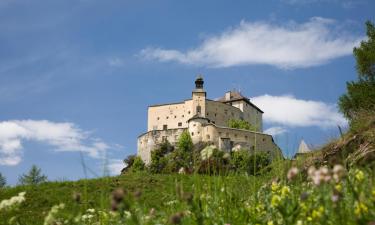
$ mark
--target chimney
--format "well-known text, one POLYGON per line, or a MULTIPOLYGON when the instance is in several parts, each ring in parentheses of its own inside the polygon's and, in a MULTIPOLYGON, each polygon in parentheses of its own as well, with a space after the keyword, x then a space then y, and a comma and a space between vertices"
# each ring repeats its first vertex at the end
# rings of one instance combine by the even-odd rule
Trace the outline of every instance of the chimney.
POLYGON ((231 91, 229 91, 225 93, 225 100, 228 101, 231 99, 231 91))

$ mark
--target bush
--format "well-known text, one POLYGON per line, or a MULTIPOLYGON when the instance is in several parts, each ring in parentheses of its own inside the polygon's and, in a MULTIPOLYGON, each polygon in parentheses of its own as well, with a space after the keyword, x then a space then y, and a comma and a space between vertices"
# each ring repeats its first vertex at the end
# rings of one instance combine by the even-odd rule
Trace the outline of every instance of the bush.
POLYGON ((231 159, 231 163, 232 167, 235 172, 245 172, 250 175, 257 175, 261 174, 266 167, 270 165, 270 163, 271 163, 269 154, 268 154, 264 152, 255 153, 250 153, 250 151, 246 149, 242 149, 237 151, 232 152, 231 159))
POLYGON ((239 129, 243 129, 252 131, 256 131, 256 128, 253 126, 248 122, 244 120, 230 119, 228 122, 228 127, 233 128, 239 129))
POLYGON ((139 172, 145 170, 145 165, 142 159, 138 156, 136 156, 136 158, 135 156, 131 167, 131 171, 134 172, 139 172))

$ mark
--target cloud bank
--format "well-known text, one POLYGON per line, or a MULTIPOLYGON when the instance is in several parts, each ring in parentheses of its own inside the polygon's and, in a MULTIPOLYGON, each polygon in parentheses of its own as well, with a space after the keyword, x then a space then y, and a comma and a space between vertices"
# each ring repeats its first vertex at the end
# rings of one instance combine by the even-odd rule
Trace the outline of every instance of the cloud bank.
POLYGON ((290 22, 285 25, 279 25, 266 22, 250 22, 242 21, 237 27, 231 28, 221 34, 204 39, 199 46, 186 51, 150 47, 142 50, 139 55, 144 58, 164 62, 173 61, 185 64, 212 67, 228 67, 242 65, 263 64, 270 65, 285 69, 302 68, 324 64, 333 59, 352 54, 352 50, 363 38, 340 31, 339 26, 334 20, 317 17, 313 17, 308 22, 299 24, 290 22))
POLYGON ((286 127, 308 127, 315 126, 323 129, 335 127, 338 125, 342 126, 346 126, 347 122, 343 116, 339 113, 335 104, 331 104, 318 101, 306 100, 298 99, 291 95, 278 96, 262 95, 251 99, 252 102, 261 108, 265 112, 263 116, 264 122, 274 126, 264 131, 266 133, 276 135, 286 132, 286 127))
POLYGON ((34 141, 50 145, 54 147, 55 151, 79 151, 87 154, 91 157, 96 158, 100 158, 109 147, 106 143, 98 139, 91 138, 89 132, 86 132, 80 129, 73 123, 57 123, 46 120, 12 120, 0 122, 0 165, 16 165, 20 163, 22 159, 22 143, 25 141, 34 141))

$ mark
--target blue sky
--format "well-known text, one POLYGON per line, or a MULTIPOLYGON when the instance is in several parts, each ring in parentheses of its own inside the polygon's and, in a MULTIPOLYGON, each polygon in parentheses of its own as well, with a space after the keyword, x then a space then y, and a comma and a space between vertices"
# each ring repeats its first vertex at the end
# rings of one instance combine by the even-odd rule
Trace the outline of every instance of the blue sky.
POLYGON ((104 174, 103 165, 114 175, 121 166, 121 160, 129 154, 136 153, 136 137, 147 129, 147 105, 178 101, 189 98, 196 74, 203 74, 208 97, 212 99, 222 96, 228 90, 239 89, 265 111, 264 117, 265 131, 272 133, 286 155, 294 154, 301 137, 315 147, 338 135, 337 125, 344 126, 346 122, 338 112, 335 104, 339 96, 345 92, 345 83, 356 78, 355 63, 351 49, 365 37, 364 21, 374 20, 375 2, 368 0, 281 0, 259 1, 128 1, 70 0, 42 1, 2 0, 0 6, 0 171, 7 177, 8 183, 15 184, 20 174, 26 172, 33 164, 37 164, 51 180, 83 178, 82 158, 89 170, 88 177, 104 174))

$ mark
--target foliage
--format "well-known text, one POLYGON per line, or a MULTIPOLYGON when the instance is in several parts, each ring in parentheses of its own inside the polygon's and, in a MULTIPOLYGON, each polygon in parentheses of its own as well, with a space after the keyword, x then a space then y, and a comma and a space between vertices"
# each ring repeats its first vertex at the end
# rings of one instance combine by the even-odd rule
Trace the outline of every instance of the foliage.
POLYGON ((248 122, 244 120, 240 119, 239 120, 237 119, 230 119, 228 122, 228 127, 233 128, 239 129, 243 129, 252 131, 256 131, 256 128, 253 126, 248 122))
POLYGON ((369 20, 366 24, 367 28, 367 32, 368 40, 362 41, 360 46, 358 48, 354 48, 353 52, 357 63, 357 69, 359 80, 357 81, 352 81, 347 83, 347 93, 343 95, 339 98, 339 106, 340 110, 344 115, 347 118, 352 122, 359 118, 363 112, 369 111, 372 112, 375 110, 375 29, 374 25, 369 20))
POLYGON ((250 175, 255 175, 260 173, 261 172, 266 172, 262 170, 264 169, 271 164, 271 160, 270 162, 270 157, 267 153, 263 152, 255 153, 250 153, 250 151, 246 149, 241 149, 233 152, 231 158, 231 163, 233 167, 233 169, 237 172, 244 172, 250 175))
POLYGON ((145 164, 142 159, 138 156, 136 156, 136 158, 135 156, 131 167, 131 171, 134 172, 139 172, 145 170, 146 166, 145 168, 145 164))
POLYGON ((5 176, 2 175, 2 173, 0 173, 0 188, 1 188, 5 187, 6 183, 6 179, 5 176))
POLYGON ((180 136, 177 144, 177 148, 182 151, 185 152, 191 152, 193 148, 193 143, 190 135, 188 131, 184 131, 180 136))
POLYGON ((21 175, 19 178, 19 184, 24 185, 34 185, 42 183, 47 181, 47 175, 46 177, 43 173, 42 175, 41 169, 36 166, 37 165, 32 165, 32 166, 28 173, 26 174, 21 175))
POLYGON ((128 155, 127 158, 126 157, 123 161, 126 166, 125 169, 126 171, 130 169, 132 166, 136 157, 138 156, 134 155, 128 155))
POLYGON ((168 162, 168 160, 164 156, 169 153, 173 151, 174 148, 173 147, 168 141, 164 141, 158 148, 151 151, 151 162, 149 166, 149 168, 150 172, 155 173, 162 173, 168 162))

